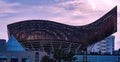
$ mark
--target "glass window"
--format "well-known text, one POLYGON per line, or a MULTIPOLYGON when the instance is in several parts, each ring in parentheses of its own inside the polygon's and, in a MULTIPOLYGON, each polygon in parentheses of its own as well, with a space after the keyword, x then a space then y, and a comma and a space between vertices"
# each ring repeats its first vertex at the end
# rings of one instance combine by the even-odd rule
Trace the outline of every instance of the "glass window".
POLYGON ((39 53, 37 51, 35 54, 35 62, 39 62, 39 53))
POLYGON ((13 58, 12 57, 11 62, 18 62, 18 59, 17 58, 13 58))
POLYGON ((27 62, 27 59, 26 58, 22 58, 22 62, 27 62))
POLYGON ((0 58, 0 62, 7 62, 7 59, 5 58, 0 58))

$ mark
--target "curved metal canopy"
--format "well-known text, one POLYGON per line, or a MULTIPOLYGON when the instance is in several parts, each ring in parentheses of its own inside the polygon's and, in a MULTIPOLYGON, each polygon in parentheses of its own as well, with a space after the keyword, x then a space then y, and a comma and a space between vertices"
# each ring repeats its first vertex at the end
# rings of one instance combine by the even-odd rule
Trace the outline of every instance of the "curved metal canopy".
POLYGON ((21 41, 36 40, 62 40, 66 41, 79 43, 83 46, 87 46, 97 42, 107 37, 116 32, 117 32, 117 7, 114 7, 114 8, 102 17, 96 21, 90 24, 82 26, 72 26, 68 25, 55 22, 44 20, 31 20, 23 21, 7 25, 8 29, 9 36, 12 35, 14 35, 17 39, 18 41, 23 42, 21 41))

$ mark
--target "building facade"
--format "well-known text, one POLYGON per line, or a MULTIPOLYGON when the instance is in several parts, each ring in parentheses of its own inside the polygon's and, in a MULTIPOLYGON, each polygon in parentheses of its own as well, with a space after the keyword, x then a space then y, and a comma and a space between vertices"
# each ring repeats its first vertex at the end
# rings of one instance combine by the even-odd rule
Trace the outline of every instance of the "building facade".
POLYGON ((114 50, 114 43, 115 37, 114 36, 110 36, 101 41, 96 43, 89 47, 88 48, 88 53, 92 52, 100 54, 113 54, 114 50))
POLYGON ((21 45, 14 37, 15 36, 11 36, 7 43, 6 42, 4 39, 0 39, 0 62, 40 62, 43 56, 48 55, 44 52, 40 51, 26 51, 21 45))
MULTIPOLYGON (((41 62, 43 56, 47 55, 48 54, 42 51, 26 51, 17 40, 16 40, 14 36, 11 36, 7 43, 6 44, 5 40, 1 39, 0 42, 2 48, 0 48, 0 62, 41 62)), ((119 58, 120 60, 120 55, 119 54, 115 54, 114 56, 114 54, 110 55, 111 54, 107 55, 100 55, 102 54, 98 55, 94 54, 95 55, 89 54, 87 56, 87 61, 90 62, 102 62, 100 61, 105 62, 119 62, 120 61, 119 58)), ((74 55, 74 57, 77 59, 73 62, 83 62, 83 55, 74 55)))

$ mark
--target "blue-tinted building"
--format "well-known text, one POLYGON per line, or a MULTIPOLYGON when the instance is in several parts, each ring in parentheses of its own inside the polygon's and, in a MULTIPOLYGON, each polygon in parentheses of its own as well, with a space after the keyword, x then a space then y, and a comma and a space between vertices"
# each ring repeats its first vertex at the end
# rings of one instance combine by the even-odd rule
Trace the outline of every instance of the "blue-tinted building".
POLYGON ((9 39, 7 43, 6 44, 6 40, 2 39, 0 39, 0 62, 40 62, 42 57, 45 55, 46 55, 46 53, 41 51, 26 51, 16 39, 13 35, 9 38, 9 39))
POLYGON ((21 45, 15 38, 13 35, 12 35, 8 41, 6 45, 7 47, 7 51, 25 51, 25 50, 21 45))
POLYGON ((0 39, 0 52, 5 51, 6 51, 6 40, 2 39, 0 39))
POLYGON ((108 37, 103 40, 92 45, 88 47, 88 53, 92 52, 100 54, 113 54, 114 48, 114 44, 115 36, 110 36, 108 37))

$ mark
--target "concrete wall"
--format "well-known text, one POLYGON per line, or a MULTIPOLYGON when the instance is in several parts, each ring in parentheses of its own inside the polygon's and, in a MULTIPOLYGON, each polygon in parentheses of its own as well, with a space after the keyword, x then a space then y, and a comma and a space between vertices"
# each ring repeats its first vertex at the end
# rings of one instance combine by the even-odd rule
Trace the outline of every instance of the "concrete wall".
POLYGON ((26 52, 1 52, 0 54, 0 58, 7 58, 7 62, 10 62, 11 58, 18 58, 18 61, 21 62, 22 58, 27 58, 28 62, 35 62, 35 53, 38 52, 39 54, 39 62, 40 62, 41 58, 45 55, 47 54, 45 52, 35 51, 28 51, 26 52))

